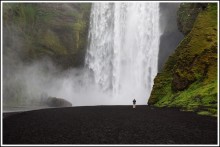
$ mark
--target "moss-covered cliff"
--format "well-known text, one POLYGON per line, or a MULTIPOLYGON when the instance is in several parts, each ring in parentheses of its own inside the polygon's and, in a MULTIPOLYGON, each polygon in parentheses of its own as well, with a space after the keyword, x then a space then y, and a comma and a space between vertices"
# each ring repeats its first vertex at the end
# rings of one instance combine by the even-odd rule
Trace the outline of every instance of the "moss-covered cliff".
POLYGON ((24 62, 31 62, 43 58, 48 57, 54 61, 58 65, 63 68, 75 67, 83 65, 86 48, 87 38, 89 23, 90 10, 91 4, 87 3, 67 3, 69 4, 61 3, 3 3, 3 37, 4 45, 3 43, 4 55, 5 58, 11 58, 10 54, 14 53, 13 54, 24 62))
POLYGON ((177 21, 182 22, 179 26, 180 30, 185 30, 184 33, 186 35, 182 41, 177 48, 174 54, 170 56, 163 69, 162 72, 157 75, 154 81, 154 84, 152 92, 148 102, 149 105, 154 105, 160 107, 176 107, 185 110, 194 111, 200 114, 210 115, 217 116, 217 4, 213 3, 205 6, 201 4, 199 7, 195 7, 195 4, 181 4, 178 14, 179 20, 177 21), (194 9, 198 13, 196 17, 192 18, 185 19, 186 17, 190 17, 190 13, 194 13, 194 9), (186 21, 194 21, 192 22, 188 22, 186 21), (190 11, 187 9, 191 8, 190 11))

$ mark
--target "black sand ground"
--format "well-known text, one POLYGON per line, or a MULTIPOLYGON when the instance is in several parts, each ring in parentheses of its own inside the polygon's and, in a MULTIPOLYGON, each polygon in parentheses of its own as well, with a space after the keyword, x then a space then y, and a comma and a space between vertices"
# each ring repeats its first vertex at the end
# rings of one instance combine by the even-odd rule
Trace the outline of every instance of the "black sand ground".
POLYGON ((130 106, 98 106, 94 107, 83 107, 61 108, 46 109, 30 111, 11 115, 5 115, 3 122, 3 144, 217 144, 217 118, 202 116, 189 112, 183 112, 172 109, 162 109, 146 106, 138 106, 135 110, 130 106))

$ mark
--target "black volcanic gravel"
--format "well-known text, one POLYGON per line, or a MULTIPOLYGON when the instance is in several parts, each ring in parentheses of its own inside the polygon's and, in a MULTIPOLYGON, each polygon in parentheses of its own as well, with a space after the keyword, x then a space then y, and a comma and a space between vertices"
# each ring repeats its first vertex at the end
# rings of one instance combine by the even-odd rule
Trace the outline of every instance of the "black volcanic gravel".
POLYGON ((90 106, 85 107, 80 107, 58 108, 35 110, 9 115, 3 119, 3 144, 217 144, 217 118, 213 117, 201 116, 191 112, 182 112, 175 109, 163 108, 158 108, 147 106, 138 106, 134 109, 130 106, 90 106))

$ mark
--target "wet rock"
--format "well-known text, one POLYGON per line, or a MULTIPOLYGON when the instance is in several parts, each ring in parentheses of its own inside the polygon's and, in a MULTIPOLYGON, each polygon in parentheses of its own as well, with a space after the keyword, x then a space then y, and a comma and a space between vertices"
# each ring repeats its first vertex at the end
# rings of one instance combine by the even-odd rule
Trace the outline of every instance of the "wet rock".
POLYGON ((72 105, 73 104, 68 101, 62 98, 50 97, 48 97, 46 101, 46 104, 50 107, 71 107, 72 105))

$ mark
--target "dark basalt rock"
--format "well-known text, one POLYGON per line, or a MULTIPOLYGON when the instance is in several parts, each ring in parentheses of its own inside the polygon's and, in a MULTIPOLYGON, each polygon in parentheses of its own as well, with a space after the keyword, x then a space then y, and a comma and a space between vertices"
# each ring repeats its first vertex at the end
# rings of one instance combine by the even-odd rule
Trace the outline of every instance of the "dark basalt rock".
POLYGON ((72 105, 73 104, 68 101, 64 99, 60 98, 52 97, 48 97, 46 101, 46 104, 50 107, 71 107, 72 105))

